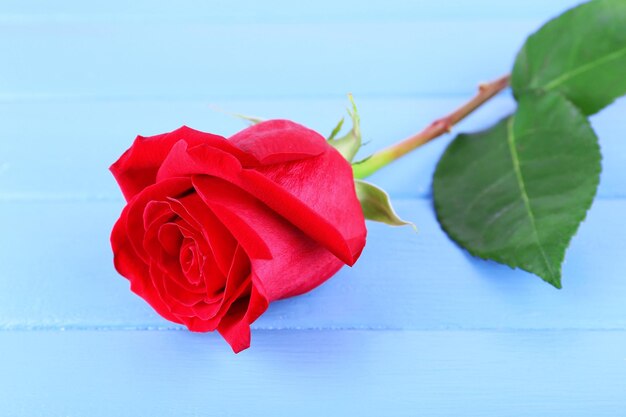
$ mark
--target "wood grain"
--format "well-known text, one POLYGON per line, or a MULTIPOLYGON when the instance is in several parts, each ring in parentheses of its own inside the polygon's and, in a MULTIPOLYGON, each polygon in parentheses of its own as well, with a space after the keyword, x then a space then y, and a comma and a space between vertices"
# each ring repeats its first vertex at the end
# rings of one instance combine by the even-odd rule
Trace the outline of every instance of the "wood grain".
MULTIPOLYGON (((228 136, 247 126, 240 120, 212 109, 209 105, 216 105, 225 110, 270 118, 290 118, 313 128, 326 135, 345 113, 347 97, 333 99, 310 99, 208 100, 93 100, 48 100, 0 101, 0 112, 3 129, 0 135, 0 199, 80 199, 84 200, 121 199, 121 194, 107 167, 132 143, 137 134, 150 135, 171 131, 183 125, 228 136)), ((361 157, 410 135, 462 103, 467 98, 463 95, 456 97, 374 98, 356 98, 361 116, 365 145, 360 153, 361 157)), ((371 181, 383 187, 394 197, 414 198, 430 196, 432 175, 437 160, 453 136, 449 135, 429 144, 372 177, 371 181)), ((623 136, 626 99, 622 99, 592 118, 593 126, 601 140, 603 155, 603 171, 599 194, 603 198, 626 197, 626 184, 623 180, 623 168, 626 164, 626 142, 623 136)), ((514 102, 507 91, 459 125, 453 132, 470 132, 488 127, 514 109, 514 102)))
MULTIPOLYGON (((626 224, 619 220, 626 209, 625 200, 600 200, 596 202, 567 254, 564 269, 564 290, 557 291, 532 275, 490 262, 473 258, 452 243, 438 227, 429 200, 397 200, 396 206, 401 216, 415 222, 420 230, 416 233, 409 227, 395 228, 369 222, 368 244, 361 258, 354 268, 346 268, 321 287, 306 295, 276 303, 254 326, 263 329, 551 329, 626 329, 626 316, 624 312, 626 259, 623 255, 625 248, 626 224)), ((171 324, 158 317, 145 303, 128 290, 128 282, 114 271, 108 239, 111 227, 122 206, 118 202, 43 201, 39 202, 6 202, 1 205, 4 218, 16 219, 16 226, 4 229, 0 257, 4 277, 0 282, 0 328, 9 329, 173 328, 171 324)))
POLYGON ((77 331, 73 332, 0 332, 0 345, 4 346, 0 364, 3 414, 15 417, 45 416, 242 416, 259 415, 286 416, 301 415, 372 416, 481 416, 518 417, 534 416, 613 417, 626 407, 625 354, 626 332, 511 332, 330 331, 264 331, 257 333, 254 348, 235 356, 217 335, 198 335, 173 331, 77 331))
POLYGON ((384 22, 293 23, 276 24, 266 23, 229 24, 194 22, 157 22, 91 21, 47 22, 11 21, 0 24, 0 52, 8 65, 1 69, 0 98, 36 97, 121 98, 205 98, 342 97, 350 91, 356 95, 401 96, 472 93, 478 81, 492 78, 510 70, 516 53, 527 35, 541 24, 541 19, 511 20, 450 20, 407 22, 402 21, 384 22))
POLYGON ((289 0, 269 0, 261 3, 254 0, 239 0, 236 4, 226 1, 180 0, 174 4, 164 0, 136 0, 132 2, 104 1, 83 2, 79 0, 68 0, 53 2, 42 0, 27 1, 15 0, 4 0, 0 8, 0 17, 8 21, 58 21, 65 22, 74 20, 109 21, 125 20, 167 22, 181 22, 198 21, 214 23, 266 22, 270 23, 305 22, 412 20, 420 21, 447 18, 464 19, 479 18, 502 19, 539 18, 555 15, 572 5, 571 0, 530 0, 504 3, 491 0, 476 0, 469 2, 462 0, 451 0, 444 5, 430 0, 375 0, 366 2, 322 0, 309 3, 293 2, 289 0))
MULTIPOLYGON (((347 92, 353 92, 360 108, 367 153, 413 133, 471 96, 478 82, 509 72, 519 45, 541 23, 577 2, 568 0, 468 1, 399 0, 298 2, 282 0, 201 1, 154 1, 5 0, 0 3, 0 178, 0 416, 318 416, 617 416, 626 408, 626 279, 626 224, 622 220, 626 207, 624 119, 626 100, 621 100, 592 119, 605 153, 599 197, 574 240, 564 268, 564 290, 557 291, 528 274, 472 258, 447 239, 435 221, 429 198, 432 168, 451 137, 442 138, 371 178, 390 192, 401 215, 417 223, 420 233, 371 224, 363 259, 308 295, 275 303, 254 326, 252 349, 235 356, 217 334, 190 334, 158 317, 113 269, 108 237, 123 201, 107 168, 136 136, 160 133, 184 125, 229 136, 243 126, 238 120, 210 109, 209 104, 245 114, 290 118, 326 133, 345 112, 347 92)), ((513 109, 513 100, 505 93, 458 127, 458 132, 485 128, 513 109)))

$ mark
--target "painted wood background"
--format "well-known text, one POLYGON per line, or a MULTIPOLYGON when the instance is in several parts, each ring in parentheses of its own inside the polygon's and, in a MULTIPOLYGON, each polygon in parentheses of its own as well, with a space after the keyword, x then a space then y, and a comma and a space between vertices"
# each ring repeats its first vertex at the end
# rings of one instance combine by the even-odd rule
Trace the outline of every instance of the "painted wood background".
MULTIPOLYGON (((211 107, 260 116, 291 118, 326 133, 344 113, 347 92, 353 92, 360 108, 367 153, 409 135, 470 97, 479 82, 507 72, 524 38, 546 20, 573 5, 572 0, 492 0, 260 1, 56 1, 3 0, 0 4, 0 207, 3 223, 0 239, 0 416, 314 416, 626 416, 626 170, 626 100, 619 101, 592 119, 605 155, 599 196, 567 254, 561 292, 528 274, 470 257, 448 240, 435 221, 429 190, 434 163, 451 138, 442 138, 371 178, 391 192, 400 213, 417 224, 421 232, 370 225, 369 243, 360 261, 308 295, 276 303, 254 326, 252 348, 236 356, 218 336, 191 334, 161 319, 128 290, 128 283, 114 272, 107 236, 124 202, 107 168, 138 134, 151 135, 184 125, 229 136, 244 125, 211 107)), ((514 104, 507 91, 458 127, 458 132, 484 128, 511 110, 514 104)))

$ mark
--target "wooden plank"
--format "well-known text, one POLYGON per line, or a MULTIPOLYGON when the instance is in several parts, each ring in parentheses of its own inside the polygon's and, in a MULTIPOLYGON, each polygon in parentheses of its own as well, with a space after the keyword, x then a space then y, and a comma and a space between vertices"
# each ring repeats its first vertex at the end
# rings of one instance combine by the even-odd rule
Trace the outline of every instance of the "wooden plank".
POLYGON ((329 23, 241 24, 126 22, 1 22, 0 27, 0 52, 6 64, 0 70, 0 97, 138 97, 195 98, 235 97, 299 97, 342 96, 346 93, 384 95, 455 94, 472 92, 477 81, 497 76, 510 70, 516 52, 524 40, 545 19, 507 20, 479 20, 451 20, 408 22, 329 23))
MULTIPOLYGON (((303 296, 275 303, 254 326, 260 329, 288 328, 407 329, 626 329, 626 281, 623 274, 626 269, 626 223, 620 220, 626 210, 626 200, 597 200, 568 252, 564 269, 564 289, 559 291, 526 273, 473 258, 453 244, 438 227, 429 200, 397 200, 396 207, 403 216, 416 222, 420 230, 416 235, 411 228, 394 228, 370 223, 367 247, 354 269, 346 268, 318 289, 303 296)), ((7 224, 1 236, 0 329, 61 328, 87 329, 96 328, 170 328, 175 327, 160 318, 141 300, 129 291, 127 281, 117 275, 113 268, 108 240, 110 229, 121 208, 120 202, 42 201, 38 202, 2 202, 0 210, 7 224)))
MULTIPOLYGON (((371 179, 390 190, 402 215, 417 222, 421 232, 370 225, 369 243, 360 262, 306 296, 278 302, 254 325, 253 348, 236 356, 216 334, 194 335, 164 321, 128 290, 127 282, 113 271, 107 236, 123 202, 106 167, 127 147, 137 133, 154 134, 184 125, 228 135, 242 126, 235 120, 208 110, 209 102, 233 111, 295 119, 326 133, 346 106, 345 92, 354 92, 360 106, 368 152, 412 133, 470 96, 476 83, 508 71, 517 48, 535 27, 572 4, 572 0, 527 0, 523 2, 401 0, 292 2, 287 0, 219 2, 142 0, 132 2, 63 0, 59 2, 6 0, 0 4, 0 95, 0 212, 4 220, 0 243, 0 416, 245 416, 256 415, 419 416, 614 416, 626 408, 626 280, 626 224, 620 220, 626 208, 626 147, 622 138, 625 99, 593 119, 604 153, 601 195, 568 252, 563 291, 557 291, 528 274, 471 258, 449 241, 437 225, 428 197, 432 167, 449 139, 440 140, 371 179)), ((504 95, 459 128, 465 130, 483 128, 513 108, 512 100, 504 95)))
MULTIPOLYGON (((246 126, 239 120, 210 109, 208 100, 115 101, 100 100, 92 101, 73 100, 47 101, 0 101, 0 123, 3 127, 0 142, 0 198, 40 199, 45 198, 120 199, 121 195, 107 168, 130 145, 136 134, 151 135, 172 130, 184 124, 203 130, 229 135, 246 126)), ((376 150, 410 135, 456 107, 468 97, 423 97, 386 99, 357 97, 362 119, 362 130, 366 144, 360 154, 362 158, 376 150)), ((289 118, 305 124, 327 135, 338 119, 345 114, 346 98, 331 99, 245 100, 224 99, 211 102, 225 109, 272 118, 289 118)), ((604 170, 599 195, 603 197, 626 197, 623 169, 626 164, 626 142, 623 137, 626 99, 622 99, 591 119, 601 140, 604 170)), ((374 176, 371 180, 382 186, 394 197, 420 197, 429 196, 433 169, 441 153, 451 138, 439 139, 374 176)), ((473 131, 489 126, 514 108, 513 101, 506 92, 457 127, 456 132, 473 131)))
POLYGON ((198 335, 173 331, 0 332, 0 368, 1 414, 14 417, 49 416, 249 416, 253 415, 304 416, 474 416, 524 417, 529 416, 617 416, 626 408, 626 355, 626 332, 591 332, 569 331, 541 332, 506 332, 332 331, 263 331, 256 334, 251 349, 235 356, 216 335, 198 335))
POLYGON ((79 0, 69 0, 50 2, 43 0, 26 2, 18 0, 4 0, 0 6, 0 18, 20 21, 37 19, 42 20, 128 20, 168 22, 176 21, 245 22, 312 22, 344 21, 425 20, 448 18, 466 19, 475 18, 517 19, 530 17, 545 19, 559 13, 577 2, 570 0, 528 0, 524 2, 500 2, 492 0, 476 0, 472 2, 457 0, 441 3, 424 0, 407 1, 401 0, 379 0, 364 2, 353 0, 338 2, 330 0, 319 0, 315 2, 297 3, 287 0, 271 0, 260 3, 254 0, 240 0, 235 4, 231 2, 207 2, 200 0, 179 0, 173 8, 171 2, 163 1, 137 0, 132 2, 114 1, 96 1, 87 3, 79 0))

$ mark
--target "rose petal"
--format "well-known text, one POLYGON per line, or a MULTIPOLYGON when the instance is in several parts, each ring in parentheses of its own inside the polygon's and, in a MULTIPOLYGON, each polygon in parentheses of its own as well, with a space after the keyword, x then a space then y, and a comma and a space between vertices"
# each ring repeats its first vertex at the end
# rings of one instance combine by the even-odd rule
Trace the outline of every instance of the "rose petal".
MULTIPOLYGON (((365 244, 366 229, 361 207, 358 205, 357 209, 349 204, 342 207, 332 207, 325 204, 309 205, 291 194, 289 190, 277 184, 256 171, 247 170, 241 174, 240 186, 290 222, 329 250, 337 257, 350 266, 356 262, 365 244), (326 212, 314 210, 326 206, 330 209, 326 212), (345 219, 346 223, 340 223, 345 219)), ((309 189, 309 197, 315 195, 318 201, 325 200, 330 190, 322 187, 309 189), (324 193, 324 198, 319 198, 319 193, 324 193)), ((344 190, 332 190, 332 194, 344 192, 344 190)), ((348 199, 354 197, 348 194, 348 199)))
POLYGON ((170 223, 160 224, 157 222, 153 222, 145 233, 143 241, 143 246, 150 260, 149 263, 155 262, 157 265, 170 279, 175 281, 178 286, 192 293, 197 293, 202 299, 206 293, 204 285, 197 285, 190 282, 185 275, 179 260, 179 254, 174 250, 177 246, 170 248, 169 253, 163 246, 159 239, 163 226, 176 230, 169 231, 174 234, 177 230, 179 235, 184 236, 180 223, 182 221, 178 218, 175 223, 170 223))
POLYGON ((202 301, 203 295, 198 293, 191 292, 179 285, 178 281, 172 279, 171 271, 164 271, 157 262, 152 262, 149 267, 149 271, 152 282, 162 300, 167 304, 172 314, 176 315, 180 319, 186 316, 192 316, 196 314, 193 308, 194 305, 202 301))
POLYGON ((203 315, 201 311, 197 311, 197 317, 182 318, 190 330, 199 332, 206 331, 215 330, 219 323, 226 315, 233 303, 240 299, 248 292, 248 296, 243 298, 248 298, 251 285, 250 270, 250 263, 244 250, 238 245, 226 282, 226 287, 222 296, 221 302, 212 310, 203 315))
POLYGON ((353 264, 365 244, 365 224, 354 188, 351 166, 319 134, 300 125, 284 120, 275 120, 256 125, 233 136, 230 140, 184 127, 168 134, 149 138, 138 137, 134 145, 110 168, 129 202, 111 236, 117 270, 131 280, 131 287, 167 319, 187 325, 191 331, 219 330, 236 353, 250 345, 250 325, 264 312, 271 301, 309 291, 334 274, 344 263, 353 264))
POLYGON ((228 274, 237 243, 231 234, 215 216, 195 192, 179 199, 169 198, 168 201, 172 210, 202 234, 207 242, 216 260, 218 266, 224 275, 228 274))
POLYGON ((223 298, 228 301, 235 296, 234 294, 238 293, 240 288, 245 285, 250 281, 251 263, 249 258, 242 246, 238 244, 234 255, 232 261, 228 274, 223 298))
POLYGON ((217 313, 213 310, 211 314, 207 314, 206 317, 200 314, 188 317, 181 317, 181 319, 191 332, 200 332, 213 331, 217 329, 222 321, 228 316, 230 307, 239 300, 244 299, 248 299, 251 286, 250 280, 247 280, 245 284, 239 288, 233 297, 216 307, 217 313))
POLYGON ((299 124, 286 120, 269 120, 251 126, 230 137, 229 141, 248 154, 252 155, 263 165, 281 163, 307 158, 319 155, 325 151, 327 146, 325 139, 318 133, 299 124))
MULTIPOLYGON (((283 189, 329 223, 336 227, 350 249, 352 259, 343 259, 351 266, 359 256, 364 246, 367 232, 360 203, 356 195, 352 169, 349 163, 336 151, 330 147, 327 151, 318 157, 285 164, 278 164, 258 168, 255 172, 247 170, 243 181, 249 181, 250 187, 259 187, 259 195, 271 195, 273 189, 283 189)), ((296 222, 299 218, 306 223, 309 219, 302 216, 296 207, 290 207, 287 202, 272 199, 266 203, 318 240, 325 243, 324 236, 316 236, 296 222)), ((320 233, 324 234, 324 229, 320 229, 320 233)), ((326 246, 331 247, 327 241, 326 246)))
POLYGON ((144 213, 149 202, 154 201, 164 201, 169 197, 181 195, 191 189, 191 182, 189 178, 173 178, 156 185, 148 186, 141 192, 133 197, 126 206, 128 210, 127 219, 125 223, 127 236, 138 256, 147 264, 149 264, 149 259, 143 246, 145 230, 144 225, 144 213))
POLYGON ((131 290, 145 300, 162 316, 168 320, 177 323, 182 323, 182 321, 172 314, 169 308, 158 294, 152 283, 147 265, 142 261, 136 253, 133 246, 127 238, 126 225, 128 206, 122 212, 120 217, 114 226, 111 237, 111 243, 114 256, 114 266, 119 273, 130 281, 131 290))
POLYGON ((144 230, 148 230, 152 225, 156 223, 161 224, 171 221, 177 216, 171 209, 168 203, 163 201, 153 201, 155 200, 148 202, 144 209, 143 216, 143 220, 144 230))
MULTIPOLYGON (((190 148, 182 141, 175 145, 163 164, 158 175, 159 181, 196 174, 204 174, 221 178, 238 186, 258 198, 327 248, 348 265, 352 265, 358 257, 365 243, 366 230, 363 215, 355 193, 349 164, 345 160, 340 164, 336 158, 326 156, 328 152, 317 158, 302 161, 316 161, 320 158, 328 158, 338 164, 337 174, 344 177, 337 183, 341 183, 333 193, 348 193, 342 197, 334 198, 346 203, 346 207, 332 207, 328 204, 318 203, 310 206, 295 196, 282 184, 278 184, 257 171, 242 168, 237 159, 217 149, 202 145, 190 148), (345 220, 345 225, 338 223, 345 220), (323 208, 329 209, 326 213, 323 208)), ((312 183, 308 185, 307 193, 299 193, 311 200, 314 195, 320 200, 326 200, 327 183, 312 183), (325 193, 324 198, 318 198, 321 192, 325 193)), ((298 183, 306 183, 307 172, 297 171, 304 177, 298 183)), ((342 158, 339 154, 331 150, 335 156, 342 158)), ((333 185, 338 180, 332 180, 333 185)))
POLYGON ((279 156, 288 151, 289 147, 303 147, 305 151, 308 146, 314 145, 317 149, 309 155, 318 157, 286 163, 289 159, 285 158, 280 160, 281 164, 275 164, 256 168, 257 176, 252 170, 246 170, 243 175, 243 182, 253 184, 248 189, 258 187, 259 191, 254 194, 310 235, 331 249, 348 264, 352 264, 358 257, 365 243, 366 229, 360 205, 355 193, 352 169, 345 159, 337 152, 317 133, 300 125, 287 121, 270 121, 249 128, 230 138, 231 141, 261 160, 279 156), (350 249, 350 257, 340 252, 341 248, 334 247, 335 236, 327 236, 328 227, 307 227, 313 220, 303 214, 299 204, 290 205, 294 199, 273 198, 282 188, 329 223, 336 226, 350 249), (265 179, 270 180, 279 186, 275 187, 265 179), (324 192, 324 198, 320 198, 320 192, 324 192))
POLYGON ((254 197, 229 183, 216 178, 202 176, 193 178, 193 183, 199 195, 217 216, 229 228, 246 251, 253 250, 263 241, 272 254, 271 259, 261 259, 251 256, 252 270, 265 289, 265 294, 270 302, 282 298, 303 293, 319 285, 340 269, 343 263, 327 250, 254 197), (254 234, 247 231, 254 228, 254 234))
POLYGON ((168 254, 174 257, 179 254, 181 245, 184 238, 179 227, 174 223, 165 223, 158 228, 157 238, 163 250, 168 254))
MULTIPOLYGON (((259 286, 253 285, 249 299, 239 299, 231 308, 220 323, 217 329, 218 331, 231 347, 236 354, 250 346, 251 335, 250 332, 250 325, 267 310, 269 303, 259 286)), ((255 282, 254 276, 252 281, 255 282)))
POLYGON ((175 143, 182 140, 193 146, 200 144, 210 144, 241 156, 243 159, 247 158, 244 153, 220 136, 202 132, 184 126, 169 133, 148 137, 137 136, 133 144, 110 168, 120 187, 127 201, 140 192, 146 187, 155 183, 157 171, 175 143))

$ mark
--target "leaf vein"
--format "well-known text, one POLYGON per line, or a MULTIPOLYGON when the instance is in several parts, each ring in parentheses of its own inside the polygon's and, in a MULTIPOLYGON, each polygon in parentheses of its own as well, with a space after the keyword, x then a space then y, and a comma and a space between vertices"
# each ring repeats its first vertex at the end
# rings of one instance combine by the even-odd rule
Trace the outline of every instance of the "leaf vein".
POLYGON ((507 122, 507 139, 514 169, 515 174, 521 194, 522 199, 531 224, 531 227, 538 247, 547 268, 551 276, 554 277, 554 271, 553 271, 544 249, 540 241, 537 229, 535 217, 532 209, 525 185, 523 176, 519 162, 519 158, 516 147, 515 136, 513 130, 513 124, 514 118, 510 118, 507 122))
POLYGON ((571 79, 587 71, 593 70, 595 68, 613 60, 617 59, 626 54, 626 47, 618 50, 604 56, 596 60, 580 66, 570 71, 566 72, 550 81, 545 84, 545 89, 550 90, 554 89, 571 79))

